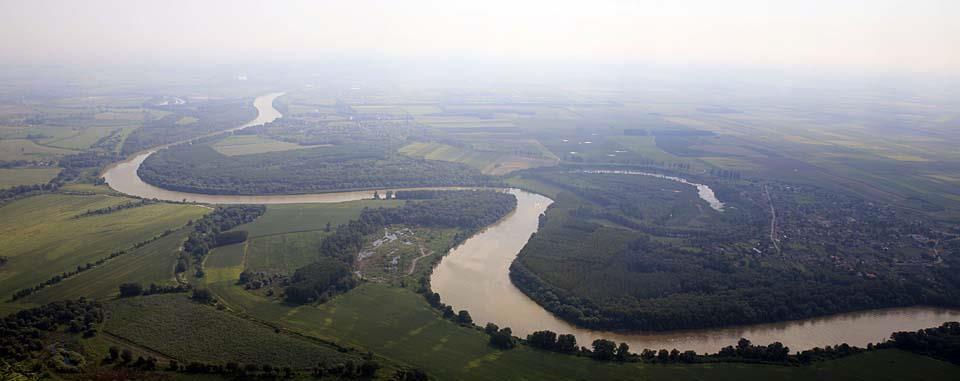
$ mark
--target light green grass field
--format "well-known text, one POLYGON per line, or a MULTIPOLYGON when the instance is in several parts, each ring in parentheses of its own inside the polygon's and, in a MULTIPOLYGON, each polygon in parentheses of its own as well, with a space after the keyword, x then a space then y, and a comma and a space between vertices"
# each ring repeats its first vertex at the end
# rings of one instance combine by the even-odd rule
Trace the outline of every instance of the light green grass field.
POLYGON ((393 207, 401 205, 404 201, 388 200, 362 200, 341 203, 321 204, 306 204, 268 205, 266 213, 254 221, 239 228, 248 231, 251 237, 256 237, 274 234, 322 230, 329 221, 333 227, 357 218, 364 207, 393 207))
POLYGON ((87 211, 130 202, 131 199, 104 195, 78 196, 55 194, 45 194, 15 201, 0 207, 0 255, 9 257, 9 262, 0 273, 0 296, 5 298, 17 290, 38 284, 62 272, 74 270, 78 266, 107 256, 114 251, 128 248, 135 243, 144 241, 156 236, 168 229, 178 228, 191 219, 195 219, 206 213, 206 209, 191 205, 157 204, 123 210, 109 214, 79 218, 72 217, 87 211))
POLYGON ((76 151, 39 145, 29 140, 23 139, 4 139, 0 141, 0 160, 4 161, 25 160, 37 161, 46 160, 54 160, 61 156, 69 154, 76 153, 76 151))
POLYGON ((516 155, 510 152, 480 151, 463 147, 456 147, 441 143, 431 142, 419 142, 410 144, 399 149, 400 154, 427 159, 462 163, 478 169, 486 174, 501 175, 516 170, 556 164, 555 158, 536 158, 516 155))
POLYGON ((88 127, 80 130, 69 136, 58 138, 50 139, 42 141, 42 144, 49 146, 75 150, 83 150, 88 148, 102 138, 118 128, 116 127, 88 127))
POLYGON ((212 145, 214 149, 223 154, 229 156, 233 156, 254 154, 283 151, 320 147, 322 146, 306 146, 255 136, 231 136, 212 145))
POLYGON ((54 178, 62 170, 59 168, 18 168, 14 169, 0 169, 0 189, 21 185, 43 184, 54 178))
POLYGON ((320 231, 303 232, 273 235, 259 237, 252 239, 247 243, 245 269, 256 271, 263 271, 274 273, 292 274, 293 270, 318 260, 320 244, 324 237, 331 233, 320 231))
POLYGON ((75 299, 81 297, 104 299, 118 294, 118 286, 122 283, 132 282, 147 286, 152 283, 161 284, 173 283, 174 269, 180 248, 188 233, 188 229, 181 230, 119 257, 112 259, 104 264, 37 292, 24 299, 27 303, 42 304, 58 300, 75 299))

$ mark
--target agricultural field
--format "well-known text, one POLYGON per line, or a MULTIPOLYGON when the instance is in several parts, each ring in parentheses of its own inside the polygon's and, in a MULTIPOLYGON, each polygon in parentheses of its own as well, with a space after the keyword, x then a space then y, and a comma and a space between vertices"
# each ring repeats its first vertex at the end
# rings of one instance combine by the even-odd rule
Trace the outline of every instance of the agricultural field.
POLYGON ((201 361, 213 363, 223 363, 228 361, 279 366, 289 366, 299 369, 310 368, 325 360, 332 361, 344 361, 351 358, 360 360, 358 356, 340 353, 337 348, 311 340, 284 333, 279 333, 269 326, 241 318, 207 305, 190 300, 187 294, 168 294, 129 298, 124 298, 109 302, 107 306, 109 317, 104 327, 104 331, 182 361, 201 361))
POLYGON ((78 266, 106 257, 117 250, 128 249, 134 244, 148 240, 170 229, 176 229, 206 213, 206 209, 196 206, 158 203, 140 207, 126 209, 106 214, 83 217, 76 217, 84 212, 118 205, 135 201, 127 198, 104 195, 80 196, 57 194, 45 194, 22 199, 0 206, 0 255, 8 257, 9 261, 0 272, 0 294, 5 298, 18 290, 41 283, 62 272, 75 270, 78 266))
POLYGON ((233 135, 211 145, 214 149, 223 154, 229 156, 234 156, 293 150, 320 147, 319 145, 306 146, 302 145, 255 136, 245 135, 233 135))
POLYGON ((557 158, 544 148, 541 152, 539 144, 534 141, 527 149, 535 151, 536 157, 519 154, 520 150, 505 149, 501 147, 493 147, 497 144, 485 143, 490 147, 484 150, 474 147, 457 147, 441 143, 428 143, 422 142, 412 143, 401 148, 399 152, 405 155, 427 159, 462 163, 481 170, 484 174, 497 175, 504 175, 512 171, 556 164, 557 158))
POLYGON ((26 303, 42 304, 60 300, 84 297, 100 299, 107 299, 118 294, 118 286, 123 283, 138 283, 146 286, 152 284, 162 285, 174 283, 174 269, 181 246, 187 235, 186 228, 181 230, 109 261, 105 264, 86 271, 52 286, 43 289, 22 300, 26 303))
POLYGON ((43 184, 54 178, 62 170, 59 168, 18 168, 14 169, 0 169, 0 189, 21 185, 43 184))
POLYGON ((61 156, 78 152, 76 151, 54 147, 39 145, 30 140, 22 139, 0 139, 0 161, 13 161, 17 160, 38 161, 51 161, 55 160, 61 156))
MULTIPOLYGON (((89 148, 99 140, 109 135, 120 128, 114 127, 88 127, 84 128, 76 128, 70 135, 48 139, 42 139, 38 141, 45 146, 76 150, 84 150, 89 148)), ((125 129, 128 130, 132 129, 132 127, 125 129)))

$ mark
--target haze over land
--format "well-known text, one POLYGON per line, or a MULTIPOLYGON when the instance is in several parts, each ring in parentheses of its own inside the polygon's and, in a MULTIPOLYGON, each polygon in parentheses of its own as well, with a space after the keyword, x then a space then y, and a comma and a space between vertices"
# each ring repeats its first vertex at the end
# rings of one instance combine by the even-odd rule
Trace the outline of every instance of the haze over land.
POLYGON ((949 1, 477 1, 87 1, 0 1, 0 379, 392 380, 833 380, 960 380, 960 25, 960 3, 949 1))

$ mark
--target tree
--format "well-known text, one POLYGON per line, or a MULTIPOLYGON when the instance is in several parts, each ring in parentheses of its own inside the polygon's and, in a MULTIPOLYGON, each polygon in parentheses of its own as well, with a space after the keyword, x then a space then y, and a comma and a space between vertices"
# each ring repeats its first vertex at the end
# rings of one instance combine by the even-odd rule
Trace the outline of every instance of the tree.
POLYGON ((211 292, 207 289, 203 289, 195 288, 192 292, 191 299, 203 303, 208 303, 213 300, 213 296, 211 292))
POLYGON ((527 340, 530 345, 537 348, 548 350, 555 350, 557 347, 557 336, 554 332, 547 330, 537 331, 527 336, 527 340))
POLYGON ((593 353, 596 359, 604 361, 608 361, 614 358, 616 350, 616 344, 612 341, 607 340, 603 339, 597 339, 592 343, 593 353))
POLYGON ((492 335, 498 332, 499 328, 496 324, 492 323, 487 323, 484 329, 484 332, 489 335, 492 335))
POLYGON ((363 362, 360 367, 360 376, 367 378, 372 378, 381 367, 379 363, 374 360, 368 359, 363 362))
POLYGON ((119 354, 120 350, 116 347, 115 346, 111 346, 110 348, 109 346, 109 355, 108 359, 112 362, 118 360, 119 358, 119 354))
POLYGON ((128 349, 124 349, 121 353, 120 357, 123 363, 128 363, 133 360, 133 355, 131 351, 128 349))
POLYGON ((374 200, 379 200, 381 199, 378 191, 375 191, 373 197, 374 200))
POLYGON ((513 349, 516 345, 516 341, 512 335, 512 331, 510 327, 505 327, 490 336, 490 344, 494 346, 501 349, 513 349))
POLYGON ((657 360, 661 362, 668 362, 669 360, 669 352, 665 349, 660 349, 657 353, 657 360))
POLYGON ((466 325, 469 325, 473 323, 472 318, 467 310, 460 310, 457 315, 457 319, 458 323, 466 325))
POLYGON ((120 296, 125 297, 140 296, 143 292, 143 288, 141 284, 135 283, 124 283, 119 285, 120 296))
POLYGON ((576 339, 573 334, 562 334, 557 337, 557 342, 556 346, 558 352, 571 353, 576 352, 578 348, 576 339))
POLYGON ((450 319, 456 316, 452 307, 448 305, 443 308, 443 317, 447 319, 450 319))
POLYGON ((684 363, 692 363, 696 362, 697 358, 696 352, 691 350, 687 350, 680 354, 679 360, 684 363))
POLYGON ((629 345, 627 343, 623 342, 622 342, 617 349, 616 354, 616 356, 617 360, 621 361, 625 361, 630 355, 629 349, 629 345))

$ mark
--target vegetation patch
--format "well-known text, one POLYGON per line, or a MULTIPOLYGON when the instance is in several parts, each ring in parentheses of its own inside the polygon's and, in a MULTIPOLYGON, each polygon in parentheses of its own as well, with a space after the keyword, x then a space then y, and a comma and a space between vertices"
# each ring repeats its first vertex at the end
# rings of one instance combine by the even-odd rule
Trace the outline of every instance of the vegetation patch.
POLYGON ((266 364, 299 368, 310 368, 325 360, 333 362, 342 362, 352 356, 338 352, 336 348, 277 332, 271 327, 241 318, 207 305, 195 302, 181 294, 164 294, 120 299, 106 304, 109 318, 104 325, 105 331, 170 356, 183 362, 196 361, 221 364, 232 361, 248 364, 266 364))

